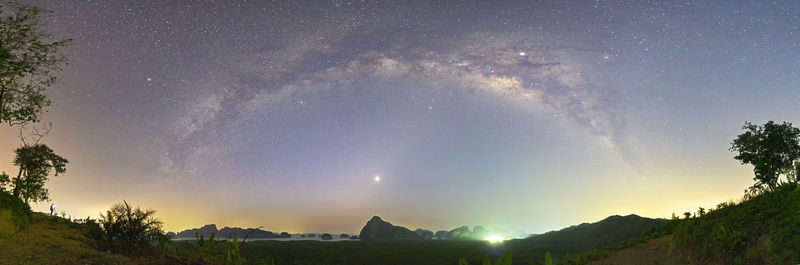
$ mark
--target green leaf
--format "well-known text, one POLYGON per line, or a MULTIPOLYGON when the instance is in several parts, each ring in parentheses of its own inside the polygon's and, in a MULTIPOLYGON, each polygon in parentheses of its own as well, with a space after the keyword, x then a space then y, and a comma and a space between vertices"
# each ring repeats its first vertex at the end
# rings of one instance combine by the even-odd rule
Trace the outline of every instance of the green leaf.
POLYGON ((545 259, 545 264, 548 265, 552 265, 553 263, 553 261, 551 255, 548 250, 548 252, 546 252, 545 259))
POLYGON ((495 265, 511 265, 512 263, 512 255, 510 251, 508 251, 500 257, 496 262, 495 265))
POLYGON ((460 258, 459 261, 459 265, 469 265, 467 261, 463 258, 460 258))
POLYGON ((488 256, 484 256, 483 261, 483 263, 481 264, 486 265, 492 265, 492 263, 489 257, 488 256))

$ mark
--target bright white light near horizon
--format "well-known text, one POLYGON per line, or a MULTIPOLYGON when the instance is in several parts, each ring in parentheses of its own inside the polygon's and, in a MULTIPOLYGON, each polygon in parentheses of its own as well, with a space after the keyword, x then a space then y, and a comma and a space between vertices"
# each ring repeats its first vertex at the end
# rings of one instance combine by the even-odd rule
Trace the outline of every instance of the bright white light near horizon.
POLYGON ((486 238, 487 241, 491 243, 500 243, 504 241, 504 239, 500 237, 494 236, 490 236, 486 238))
POLYGON ((375 175, 377 176, 374 176, 373 180, 376 182, 380 182, 381 181, 381 177, 379 175, 375 175))
POLYGON ((524 56, 527 54, 524 52, 520 52, 519 54, 520 56, 524 56))

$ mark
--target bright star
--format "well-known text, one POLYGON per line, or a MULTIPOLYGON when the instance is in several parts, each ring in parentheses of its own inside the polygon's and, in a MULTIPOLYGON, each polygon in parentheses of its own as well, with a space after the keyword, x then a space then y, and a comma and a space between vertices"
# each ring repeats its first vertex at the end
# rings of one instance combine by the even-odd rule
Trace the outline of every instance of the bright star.
POLYGON ((381 177, 379 175, 375 175, 377 176, 373 176, 375 177, 373 178, 375 182, 379 182, 381 181, 381 177))
POLYGON ((153 80, 149 77, 147 77, 146 80, 147 82, 151 82, 153 80))

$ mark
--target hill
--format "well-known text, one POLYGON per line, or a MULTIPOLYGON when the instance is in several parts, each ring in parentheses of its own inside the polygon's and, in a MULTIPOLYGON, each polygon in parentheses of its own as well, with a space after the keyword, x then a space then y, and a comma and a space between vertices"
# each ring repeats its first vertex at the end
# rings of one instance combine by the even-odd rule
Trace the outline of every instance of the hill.
MULTIPOLYGON (((80 225, 73 224, 62 218, 38 213, 32 213, 30 223, 23 229, 15 232, 10 237, 0 236, 0 248, 2 252, 0 256, 0 264, 135 264, 135 262, 124 256, 105 253, 96 249, 96 241, 90 238, 88 227, 80 225)), ((8 215, 0 217, 0 224, 8 224, 8 215)))
POLYGON ((89 227, 69 222, 62 218, 31 212, 30 207, 19 199, 5 192, 0 191, 0 250, 0 264, 119 264, 132 263, 124 257, 109 254, 96 250, 96 241, 91 239, 89 227))
POLYGON ((384 221, 379 216, 373 216, 360 231, 359 238, 362 240, 368 241, 375 240, 397 240, 418 239, 423 238, 415 232, 404 227, 392 225, 391 223, 384 221))
POLYGON ((139 253, 134 257, 110 253, 99 250, 103 233, 95 223, 73 221, 63 218, 30 211, 29 206, 17 198, 0 190, 0 265, 7 264, 191 264, 172 256, 158 256, 139 253))
POLYGON ((659 227, 666 222, 662 219, 656 219, 641 217, 637 215, 630 215, 624 216, 614 215, 594 223, 585 223, 560 230, 546 233, 534 236, 521 240, 524 245, 534 248, 541 248, 548 247, 554 251, 562 250, 583 251, 615 247, 626 240, 637 237, 650 230, 659 227))
POLYGON ((671 220, 664 226, 650 236, 642 238, 642 243, 633 245, 602 255, 590 264, 653 264, 657 261, 647 263, 643 260, 635 261, 634 257, 659 256, 658 264, 797 264, 800 260, 800 186, 796 183, 787 183, 778 187, 773 191, 764 192, 756 196, 746 196, 737 204, 730 202, 721 203, 712 209, 699 211, 695 217, 671 220))
POLYGON ((193 229, 189 229, 182 231, 178 232, 176 235, 177 238, 193 238, 203 236, 206 238, 210 237, 212 233, 217 234, 220 232, 215 224, 209 224, 202 227, 193 229))

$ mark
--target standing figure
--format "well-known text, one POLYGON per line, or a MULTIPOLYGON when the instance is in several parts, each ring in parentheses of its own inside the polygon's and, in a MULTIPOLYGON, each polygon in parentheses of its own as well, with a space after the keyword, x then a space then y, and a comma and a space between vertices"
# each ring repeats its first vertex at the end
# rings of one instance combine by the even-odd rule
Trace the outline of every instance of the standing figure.
POLYGON ((52 216, 56 208, 56 207, 54 203, 50 205, 51 216, 52 216))

